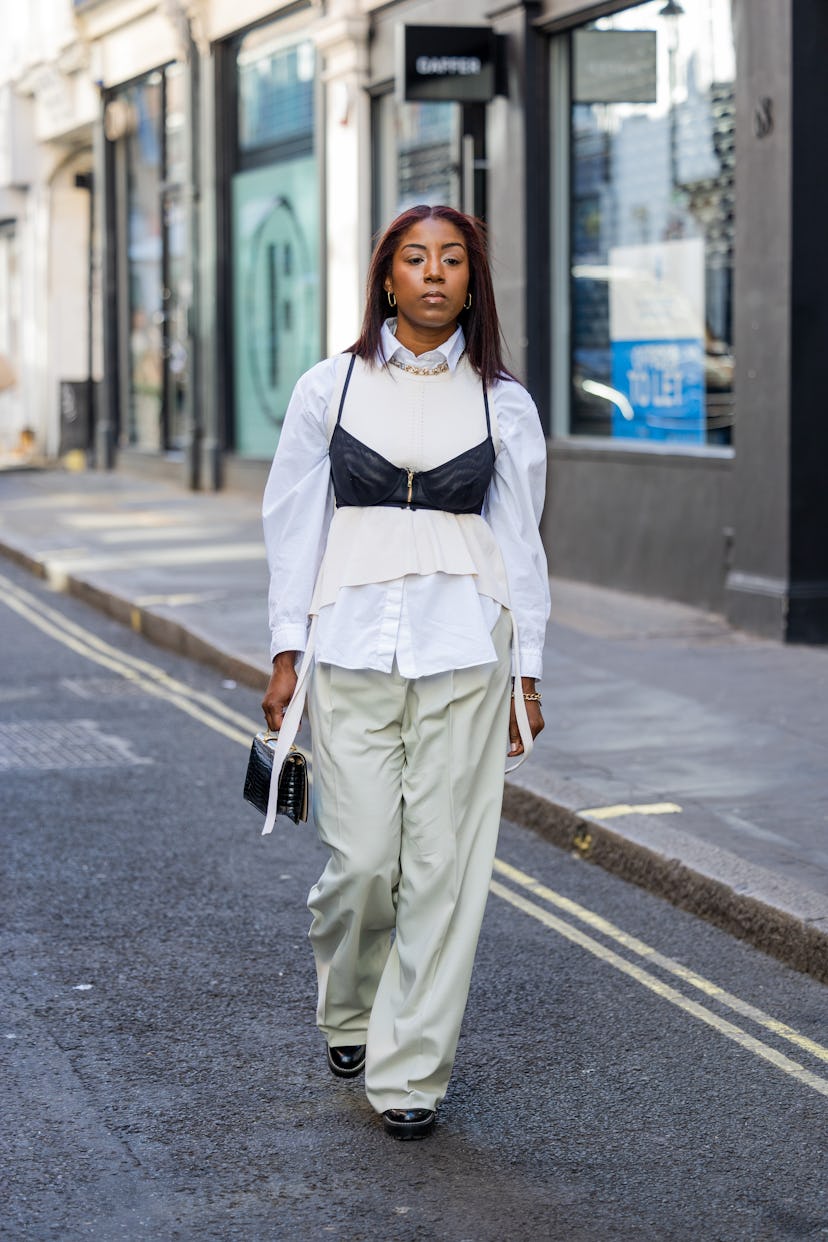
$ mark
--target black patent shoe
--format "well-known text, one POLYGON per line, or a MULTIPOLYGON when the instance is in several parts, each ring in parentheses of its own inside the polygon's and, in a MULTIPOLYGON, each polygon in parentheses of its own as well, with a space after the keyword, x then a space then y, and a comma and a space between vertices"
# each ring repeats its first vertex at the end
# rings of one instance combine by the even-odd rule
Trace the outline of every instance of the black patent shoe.
POLYGON ((344 1078, 353 1078, 363 1071, 365 1063, 366 1046, 364 1044, 333 1047, 327 1047, 327 1059, 329 1068, 334 1075, 344 1078))
POLYGON ((383 1122, 386 1132, 396 1138, 404 1140, 421 1139, 427 1136, 434 1128, 436 1121, 436 1112, 431 1109, 390 1109, 383 1112, 383 1122))

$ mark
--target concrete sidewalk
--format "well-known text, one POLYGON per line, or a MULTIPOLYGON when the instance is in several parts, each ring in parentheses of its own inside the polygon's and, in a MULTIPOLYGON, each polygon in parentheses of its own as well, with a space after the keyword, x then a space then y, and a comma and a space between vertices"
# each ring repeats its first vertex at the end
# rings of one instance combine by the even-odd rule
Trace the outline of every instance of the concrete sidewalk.
MULTIPOLYGON (((546 724, 533 756, 508 782, 504 813, 563 846, 668 898, 828 982, 828 649, 784 646, 731 631, 721 619, 684 606, 552 579, 553 618, 548 631, 544 688, 546 724)), ((256 497, 189 493, 170 485, 129 475, 28 470, 0 472, 0 551, 62 588, 101 607, 165 646, 214 664, 235 679, 263 688, 269 667, 266 616, 267 577, 256 497)))

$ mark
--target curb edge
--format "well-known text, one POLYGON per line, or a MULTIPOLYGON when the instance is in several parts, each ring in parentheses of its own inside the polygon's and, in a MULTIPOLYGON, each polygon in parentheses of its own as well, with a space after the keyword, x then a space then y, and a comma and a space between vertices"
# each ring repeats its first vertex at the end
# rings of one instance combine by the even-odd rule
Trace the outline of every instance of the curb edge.
POLYGON ((504 793, 503 815, 508 819, 531 830, 558 847, 656 895, 743 940, 789 966, 828 984, 828 933, 793 914, 770 905, 750 895, 737 893, 731 886, 684 863, 678 858, 665 856, 563 806, 507 781, 504 793))

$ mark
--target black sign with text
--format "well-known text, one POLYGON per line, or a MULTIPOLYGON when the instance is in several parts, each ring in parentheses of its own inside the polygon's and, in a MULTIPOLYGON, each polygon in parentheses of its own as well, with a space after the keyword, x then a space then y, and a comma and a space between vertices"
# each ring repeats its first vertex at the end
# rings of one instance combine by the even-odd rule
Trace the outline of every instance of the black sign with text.
POLYGON ((397 84, 402 98, 407 101, 452 101, 464 103, 489 102, 497 91, 496 76, 497 39, 491 27, 467 26, 401 26, 397 84))

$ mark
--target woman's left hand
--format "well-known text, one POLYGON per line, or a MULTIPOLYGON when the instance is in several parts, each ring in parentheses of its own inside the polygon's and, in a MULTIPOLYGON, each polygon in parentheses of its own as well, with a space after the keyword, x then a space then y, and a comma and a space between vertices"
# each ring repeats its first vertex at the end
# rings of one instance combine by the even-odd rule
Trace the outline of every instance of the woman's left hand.
MULTIPOLYGON (((524 753, 524 747, 521 740, 517 722, 514 697, 510 706, 509 735, 510 747, 508 753, 510 757, 518 756, 524 753)), ((525 703, 530 730, 534 740, 545 726, 540 702, 532 700, 525 703)), ((521 682, 524 694, 532 694, 536 692, 535 679, 527 678, 522 678, 521 682)))

